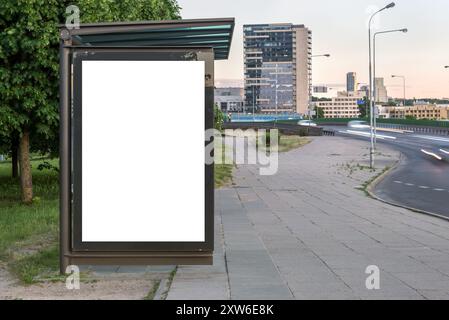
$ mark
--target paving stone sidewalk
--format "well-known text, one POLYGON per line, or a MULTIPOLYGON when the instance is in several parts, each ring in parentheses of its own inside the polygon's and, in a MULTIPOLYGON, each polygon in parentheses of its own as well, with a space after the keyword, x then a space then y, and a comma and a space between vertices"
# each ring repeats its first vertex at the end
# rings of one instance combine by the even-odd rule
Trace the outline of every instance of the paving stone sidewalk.
POLYGON ((278 174, 271 176, 260 176, 257 165, 241 165, 234 171, 234 185, 216 191, 216 246, 214 266, 179 266, 167 299, 449 299, 449 222, 440 219, 388 205, 368 197, 361 189, 364 183, 380 173, 384 167, 393 165, 400 156, 397 152, 380 145, 376 173, 368 169, 368 144, 362 141, 348 140, 338 137, 319 137, 300 149, 280 154, 278 174), (369 264, 380 267, 380 290, 368 290, 364 284, 368 275, 364 272, 369 264))

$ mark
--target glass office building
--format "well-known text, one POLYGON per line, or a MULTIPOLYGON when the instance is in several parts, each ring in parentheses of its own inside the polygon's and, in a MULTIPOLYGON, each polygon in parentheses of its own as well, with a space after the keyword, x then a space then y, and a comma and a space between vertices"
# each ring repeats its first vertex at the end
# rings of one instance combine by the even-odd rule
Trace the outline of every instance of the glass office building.
POLYGON ((296 112, 303 115, 307 112, 311 91, 311 32, 302 25, 284 24, 260 24, 256 25, 244 25, 244 57, 245 101, 246 108, 250 113, 254 108, 255 112, 268 113, 296 112))
POLYGON ((346 76, 347 78, 347 82, 346 80, 347 86, 347 92, 356 92, 357 90, 356 73, 354 72, 348 72, 346 76))

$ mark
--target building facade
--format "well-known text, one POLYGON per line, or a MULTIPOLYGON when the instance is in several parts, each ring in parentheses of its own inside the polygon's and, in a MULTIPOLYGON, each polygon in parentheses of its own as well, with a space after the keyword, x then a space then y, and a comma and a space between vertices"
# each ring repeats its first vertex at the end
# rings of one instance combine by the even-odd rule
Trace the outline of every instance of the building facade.
POLYGON ((404 119, 408 117, 412 117, 419 120, 425 119, 432 120, 449 120, 449 105, 425 104, 417 104, 413 106, 387 107, 382 107, 380 117, 389 118, 404 119))
POLYGON ((312 43, 311 32, 304 25, 283 24, 268 24, 244 25, 243 29, 244 35, 244 70, 245 92, 245 105, 250 111, 253 107, 259 112, 268 113, 294 112, 305 115, 308 111, 309 102, 311 98, 311 49, 312 43))
POLYGON ((363 93, 355 92, 338 92, 337 97, 332 98, 330 101, 325 101, 315 102, 316 107, 322 108, 325 118, 358 118, 360 115, 359 106, 362 102, 364 97, 363 93))
POLYGON ((215 102, 221 110, 226 113, 242 112, 246 112, 244 100, 244 95, 243 93, 244 89, 239 87, 230 87, 226 88, 215 88, 214 93, 214 98, 215 102))
POLYGON ((387 103, 388 101, 388 95, 387 90, 384 84, 384 78, 375 78, 375 85, 374 89, 375 97, 375 102, 380 103, 387 103))
POLYGON ((353 92, 357 91, 357 82, 356 73, 354 72, 348 72, 346 76, 346 91, 349 92, 353 92))

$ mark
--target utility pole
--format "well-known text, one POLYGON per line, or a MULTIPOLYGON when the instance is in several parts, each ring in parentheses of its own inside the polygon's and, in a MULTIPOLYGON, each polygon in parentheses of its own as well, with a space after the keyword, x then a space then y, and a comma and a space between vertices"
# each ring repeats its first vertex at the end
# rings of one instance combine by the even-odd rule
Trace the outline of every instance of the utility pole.
MULTIPOLYGON (((376 32, 373 37, 373 81, 374 79, 373 85, 375 96, 379 97, 379 93, 376 84, 376 37, 381 34, 385 34, 389 33, 400 32, 407 33, 408 29, 404 28, 402 29, 398 29, 376 32)), ((374 149, 376 148, 377 140, 377 115, 376 98, 374 102, 373 114, 374 138, 374 149)))
POLYGON ((369 50, 369 71, 370 93, 370 131, 370 144, 371 142, 370 151, 370 168, 374 169, 374 133, 373 129, 374 125, 373 114, 374 109, 373 104, 373 88, 372 65, 372 51, 371 46, 372 42, 371 37, 371 27, 373 18, 379 13, 387 9, 393 8, 395 5, 394 1, 386 6, 372 14, 369 20, 368 25, 369 50))

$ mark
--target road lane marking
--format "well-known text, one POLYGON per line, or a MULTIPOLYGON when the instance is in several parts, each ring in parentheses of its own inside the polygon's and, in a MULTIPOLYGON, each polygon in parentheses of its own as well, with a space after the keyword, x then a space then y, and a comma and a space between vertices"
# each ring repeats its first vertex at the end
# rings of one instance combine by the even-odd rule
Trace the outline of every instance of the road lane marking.
MULTIPOLYGON (((421 189, 427 189, 425 190, 431 189, 432 191, 443 192, 447 190, 443 188, 435 188, 427 186, 421 185, 416 185, 412 183, 407 183, 397 180, 396 180, 392 182, 395 182, 393 183, 401 184, 412 187, 415 186, 421 189)), ((449 193, 449 190, 448 191, 449 193)))
POLYGON ((440 151, 444 153, 449 155, 449 151, 443 149, 439 149, 440 151))

